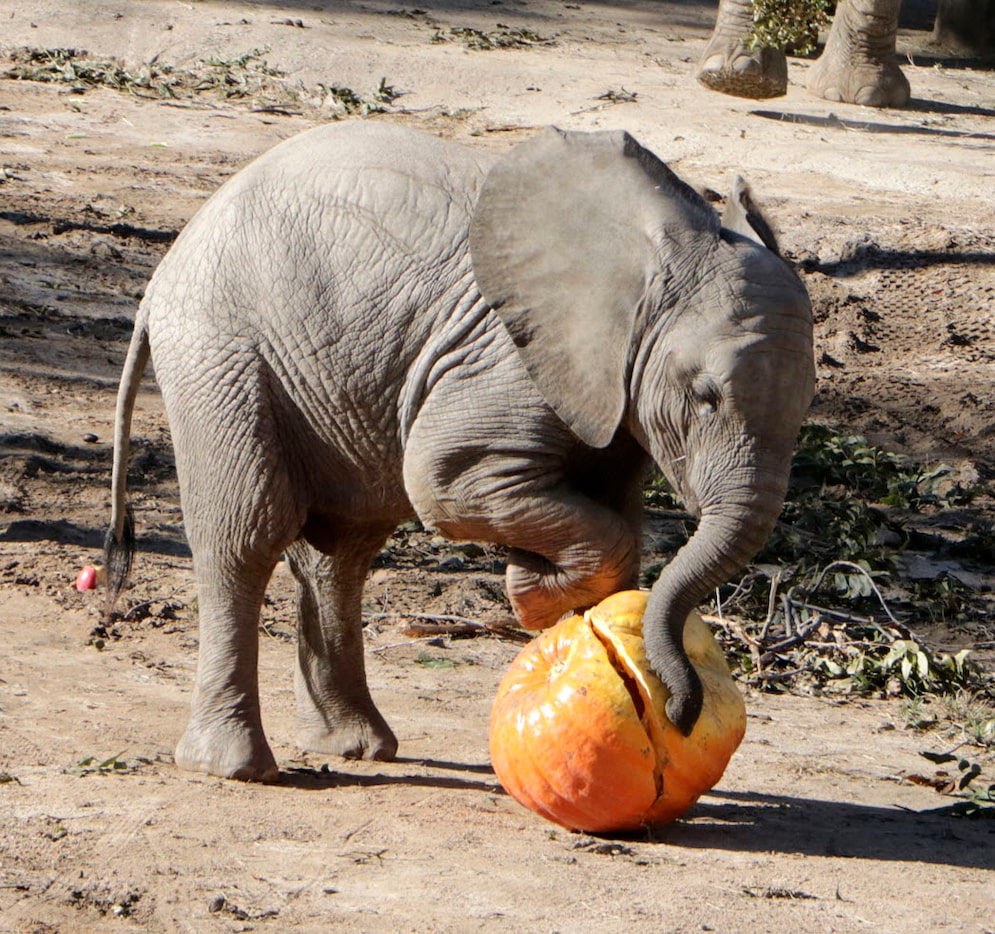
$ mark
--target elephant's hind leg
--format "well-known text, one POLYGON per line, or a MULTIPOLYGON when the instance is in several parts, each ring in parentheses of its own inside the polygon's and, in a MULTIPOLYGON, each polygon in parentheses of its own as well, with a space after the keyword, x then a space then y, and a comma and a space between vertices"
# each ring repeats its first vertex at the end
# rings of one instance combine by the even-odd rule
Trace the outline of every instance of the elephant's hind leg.
POLYGON ((299 743, 303 749, 347 757, 392 760, 397 750, 397 740, 371 698, 366 681, 361 612, 363 584, 371 562, 394 526, 334 528, 324 534, 309 523, 304 532, 319 548, 301 538, 287 550, 288 563, 296 579, 298 591, 298 660, 295 678, 299 743))
POLYGON ((306 516, 287 475, 279 442, 267 428, 268 406, 257 384, 246 378, 237 408, 197 394, 203 390, 167 383, 164 390, 176 453, 185 528, 192 552, 198 594, 199 646, 197 670, 188 725, 178 744, 175 759, 179 768, 247 781, 273 781, 279 776, 276 761, 264 735, 260 712, 258 672, 258 631, 260 610, 267 583, 283 549, 295 538, 306 516))
MULTIPOLYGON (((258 619, 266 585, 279 553, 247 560, 247 556, 193 543, 202 537, 188 531, 193 549, 197 580, 200 641, 197 672, 188 725, 176 748, 175 761, 180 768, 245 781, 273 782, 279 776, 276 762, 265 737, 261 721, 258 682, 258 619)), ((209 537, 228 538, 223 531, 209 537)))

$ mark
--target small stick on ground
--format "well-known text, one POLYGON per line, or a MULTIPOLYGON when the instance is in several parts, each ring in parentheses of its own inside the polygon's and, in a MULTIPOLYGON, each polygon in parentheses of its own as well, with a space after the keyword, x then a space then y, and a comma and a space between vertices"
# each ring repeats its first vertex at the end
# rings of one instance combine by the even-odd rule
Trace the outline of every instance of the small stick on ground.
POLYGON ((512 622, 501 622, 487 623, 460 616, 400 612, 370 614, 363 618, 368 621, 385 621, 401 622, 414 619, 400 630, 405 635, 417 638, 449 635, 472 637, 483 635, 492 635, 512 641, 524 643, 530 641, 532 636, 512 622))

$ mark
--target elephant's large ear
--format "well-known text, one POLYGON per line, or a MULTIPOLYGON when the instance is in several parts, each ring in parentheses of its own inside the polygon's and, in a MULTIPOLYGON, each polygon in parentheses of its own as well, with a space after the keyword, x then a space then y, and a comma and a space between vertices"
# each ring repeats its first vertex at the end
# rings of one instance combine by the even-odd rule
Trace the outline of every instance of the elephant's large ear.
POLYGON ((603 447, 611 441, 624 413, 633 328, 649 282, 678 259, 667 256, 668 250, 701 235, 717 241, 719 225, 715 212, 658 159, 624 132, 578 133, 549 129, 515 148, 490 171, 480 193, 470 230, 470 245, 475 277, 484 297, 502 319, 540 393, 578 437, 592 446, 603 447))

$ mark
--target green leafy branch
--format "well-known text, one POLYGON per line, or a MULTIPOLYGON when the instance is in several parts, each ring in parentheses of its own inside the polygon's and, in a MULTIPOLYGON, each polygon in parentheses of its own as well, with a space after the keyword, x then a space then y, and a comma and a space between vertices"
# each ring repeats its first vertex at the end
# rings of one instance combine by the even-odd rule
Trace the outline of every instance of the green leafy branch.
POLYGON ((363 97, 350 88, 319 83, 317 89, 324 98, 324 107, 336 115, 354 115, 365 116, 370 114, 387 112, 388 108, 400 94, 394 86, 387 84, 385 76, 371 97, 363 97))
MULTIPOLYGON (((887 590, 891 601, 901 606, 910 619, 935 620, 987 612, 983 600, 951 576, 922 581, 901 579, 902 554, 911 542, 921 546, 923 538, 915 523, 944 509, 964 508, 982 492, 979 487, 960 484, 956 471, 945 465, 924 468, 905 456, 880 450, 861 437, 841 435, 822 425, 805 425, 801 431, 793 463, 792 482, 780 519, 752 568, 723 601, 749 617, 768 611, 775 597, 764 593, 765 579, 777 574, 781 580, 821 580, 821 569, 831 565, 834 571, 826 583, 834 588, 834 602, 844 606, 850 614, 877 606, 888 609, 880 590, 887 590)), ((948 547, 965 558, 990 555, 992 533, 974 530, 948 547)), ((661 503, 665 494, 651 486, 647 501, 661 503)), ((928 542, 934 550, 943 543, 928 542)), ((894 622, 894 613, 885 614, 894 622)))
MULTIPOLYGON (((929 581, 904 577, 904 551, 910 546, 959 559, 987 560, 995 534, 979 527, 951 539, 922 532, 941 511, 966 507, 986 490, 960 482, 958 472, 945 465, 922 466, 902 455, 884 451, 860 436, 841 434, 824 425, 809 424, 801 430, 793 463, 792 481, 780 519, 762 553, 738 580, 717 590, 715 605, 728 650, 740 666, 740 677, 767 690, 801 689, 916 698, 973 691, 987 697, 995 688, 971 662, 970 652, 932 653, 908 627, 938 619, 983 618, 989 611, 988 598, 948 574, 929 581)), ((655 477, 645 489, 645 503, 684 527, 692 522, 663 478, 655 477)), ((642 583, 651 585, 665 564, 647 567, 642 583)), ((668 540, 668 552, 680 542, 668 540)))
POLYGON ((820 571, 807 587, 797 583, 777 599, 781 578, 775 574, 771 581, 770 609, 764 621, 742 622, 726 620, 720 604, 718 622, 726 632, 726 642, 747 681, 769 689, 781 689, 788 680, 798 683, 807 680, 823 689, 849 693, 917 697, 927 694, 947 694, 963 689, 983 689, 987 682, 971 663, 969 649, 952 654, 934 653, 922 645, 891 612, 869 572, 858 564, 838 560, 820 571), (839 576, 842 570, 845 578, 862 577, 869 591, 879 600, 887 619, 886 623, 814 603, 815 594, 826 578, 839 576), (783 625, 783 636, 773 624, 778 618, 783 625))
POLYGON ((69 84, 74 91, 81 92, 100 86, 141 96, 151 96, 174 99, 195 96, 204 92, 214 92, 225 98, 241 99, 256 95, 285 79, 285 73, 269 65, 263 57, 269 49, 255 49, 231 58, 215 57, 201 60, 197 70, 179 69, 154 59, 135 70, 129 70, 117 59, 92 59, 86 51, 70 48, 20 48, 11 53, 13 65, 2 73, 3 78, 69 84))
POLYGON ((834 6, 834 0, 753 0, 753 25, 748 44, 750 48, 775 48, 789 50, 796 54, 807 55, 816 48, 820 28, 828 25, 831 19, 830 12, 834 6))
POLYGON ((313 89, 292 84, 287 73, 269 63, 264 57, 270 49, 258 48, 230 57, 215 56, 203 59, 191 68, 178 68, 155 59, 134 69, 127 68, 117 59, 94 59, 84 50, 69 48, 19 48, 9 53, 10 66, 0 72, 2 78, 66 84, 77 94, 101 87, 139 96, 175 100, 194 100, 210 95, 230 101, 253 101, 262 111, 285 112, 286 105, 320 107, 335 118, 385 112, 401 93, 383 78, 369 97, 362 95, 347 87, 319 82, 313 89))
POLYGON ((424 668, 443 669, 454 668, 456 664, 452 659, 439 656, 434 656, 425 651, 421 651, 414 659, 415 663, 424 668))

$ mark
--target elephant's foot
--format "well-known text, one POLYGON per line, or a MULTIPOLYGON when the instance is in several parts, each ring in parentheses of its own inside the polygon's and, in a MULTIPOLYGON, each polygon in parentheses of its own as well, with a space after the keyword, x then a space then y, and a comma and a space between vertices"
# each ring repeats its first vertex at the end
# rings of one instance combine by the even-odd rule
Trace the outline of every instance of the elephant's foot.
POLYGON ((782 51, 774 49, 750 49, 742 42, 715 36, 709 44, 700 61, 696 77, 701 84, 710 89, 735 96, 753 99, 765 99, 785 95, 787 87, 787 70, 786 57, 782 51))
POLYGON ((632 541, 625 541, 586 561, 578 561, 566 567, 558 567, 542 556, 516 548, 511 549, 506 570, 506 590, 518 623, 530 631, 545 629, 555 625, 565 614, 589 608, 613 593, 638 586, 638 551, 634 549, 632 541))
POLYGON ((221 721, 208 726, 198 725, 192 720, 177 746, 175 754, 176 765, 185 771, 200 772, 240 781, 269 783, 277 781, 279 773, 276 761, 260 728, 229 720, 221 721))
POLYGON ((308 692, 298 692, 297 743, 305 751, 330 754, 349 759, 368 759, 391 762, 396 754, 398 742, 393 732, 372 701, 368 698, 362 702, 346 704, 326 704, 322 710, 316 705, 308 692))
POLYGON ((811 68, 807 86, 810 93, 827 100, 876 107, 904 107, 911 95, 909 82, 893 58, 883 61, 868 61, 856 63, 837 55, 830 55, 828 50, 811 68))
MULTIPOLYGON (((506 589, 514 614, 520 625, 531 632, 553 627, 563 615, 582 606, 582 602, 574 602, 563 586, 557 580, 561 575, 554 564, 541 556, 524 550, 511 549, 506 572, 506 589)), ((587 605, 593 605, 597 600, 589 601, 587 605)))
POLYGON ((369 724, 345 724, 330 730, 302 727, 298 733, 298 744, 303 751, 333 755, 348 759, 369 759, 379 761, 393 761, 397 752, 398 742, 392 731, 384 724, 383 730, 373 730, 369 724))

